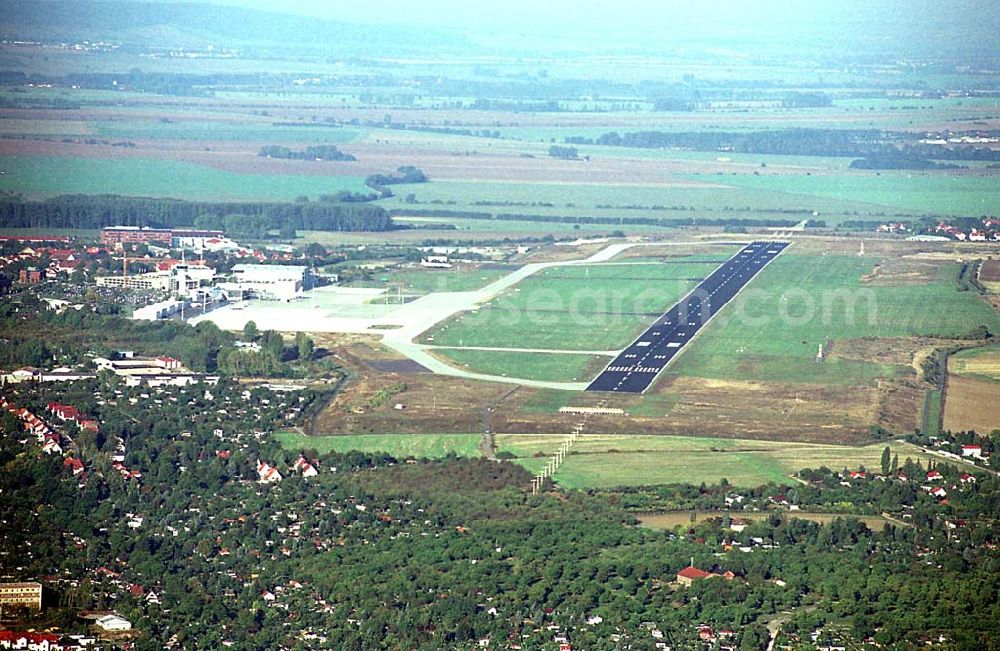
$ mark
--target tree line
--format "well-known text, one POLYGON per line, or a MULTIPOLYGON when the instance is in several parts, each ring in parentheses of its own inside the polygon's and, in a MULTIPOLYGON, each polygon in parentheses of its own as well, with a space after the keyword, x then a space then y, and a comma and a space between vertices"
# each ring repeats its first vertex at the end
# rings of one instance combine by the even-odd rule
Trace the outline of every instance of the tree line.
POLYGON ((350 154, 342 152, 334 145, 322 145, 310 146, 302 151, 296 151, 281 145, 264 145, 258 152, 259 157, 294 160, 325 161, 357 161, 356 157, 350 154))
POLYGON ((190 227, 200 217, 204 220, 222 219, 228 215, 243 215, 265 224, 267 229, 277 229, 287 233, 297 230, 346 231, 385 231, 394 229, 395 225, 385 210, 378 206, 322 202, 211 202, 112 195, 63 195, 39 201, 32 201, 17 197, 0 199, 0 223, 9 228, 53 228, 98 229, 110 226, 170 227, 190 227))
POLYGON ((571 144, 589 144, 641 148, 676 148, 703 151, 717 151, 752 154, 880 158, 911 160, 920 159, 1000 161, 1000 151, 971 145, 955 146, 915 142, 913 134, 890 132, 874 129, 820 129, 798 128, 748 132, 676 132, 646 131, 621 133, 607 132, 595 138, 571 136, 565 138, 565 142, 571 144))

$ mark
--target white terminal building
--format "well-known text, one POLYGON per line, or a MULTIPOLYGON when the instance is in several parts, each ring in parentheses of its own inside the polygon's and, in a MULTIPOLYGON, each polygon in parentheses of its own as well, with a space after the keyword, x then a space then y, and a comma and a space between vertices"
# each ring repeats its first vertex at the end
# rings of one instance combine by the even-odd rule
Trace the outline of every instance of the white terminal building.
POLYGON ((311 286, 311 278, 308 267, 303 266, 248 264, 236 264, 232 270, 233 281, 227 285, 226 289, 235 289, 241 292, 251 292, 259 298, 275 300, 290 301, 294 299, 311 286))

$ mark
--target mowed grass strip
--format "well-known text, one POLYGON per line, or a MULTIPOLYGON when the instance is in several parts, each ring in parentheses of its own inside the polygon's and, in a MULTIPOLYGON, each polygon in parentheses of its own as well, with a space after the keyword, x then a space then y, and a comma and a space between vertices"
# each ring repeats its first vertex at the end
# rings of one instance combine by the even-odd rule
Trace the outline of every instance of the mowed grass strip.
MULTIPOLYGON (((914 446, 896 441, 856 447, 749 440, 670 436, 584 435, 574 446, 555 476, 556 483, 568 488, 603 488, 619 486, 671 483, 715 483, 724 478, 734 485, 751 487, 770 482, 794 485, 791 475, 804 468, 828 467, 835 470, 861 467, 878 468, 882 451, 886 446, 903 461, 908 457, 923 460, 929 458, 914 446)), ((533 472, 541 469, 547 461, 547 456, 557 450, 564 437, 549 435, 497 435, 498 450, 516 455, 515 462, 533 472)))
POLYGON ((291 431, 275 432, 274 437, 284 449, 297 450, 313 449, 320 453, 357 451, 366 452, 383 452, 397 458, 413 457, 418 458, 440 458, 452 453, 464 457, 475 457, 480 455, 479 446, 481 439, 479 434, 399 434, 324 436, 308 436, 291 431))
POLYGON ((974 292, 957 292, 951 276, 957 265, 945 265, 937 279, 909 285, 883 286, 863 283, 863 279, 881 259, 870 257, 784 254, 776 259, 748 284, 747 288, 711 322, 665 372, 672 375, 725 379, 747 379, 832 384, 868 383, 875 378, 890 377, 903 370, 889 365, 830 358, 816 363, 817 348, 829 340, 871 337, 932 336, 962 336, 981 324, 1000 332, 1000 316, 974 292))
POLYGON ((532 380, 570 382, 582 382, 591 380, 610 363, 612 357, 596 356, 580 354, 562 354, 498 351, 487 351, 457 348, 433 349, 431 353, 458 368, 472 372, 532 380))
POLYGON ((476 346, 568 350, 618 350, 629 344, 639 333, 668 308, 696 286, 702 273, 711 271, 716 265, 643 264, 639 265, 586 265, 546 269, 522 281, 476 311, 459 314, 423 336, 421 342, 452 347, 476 346))

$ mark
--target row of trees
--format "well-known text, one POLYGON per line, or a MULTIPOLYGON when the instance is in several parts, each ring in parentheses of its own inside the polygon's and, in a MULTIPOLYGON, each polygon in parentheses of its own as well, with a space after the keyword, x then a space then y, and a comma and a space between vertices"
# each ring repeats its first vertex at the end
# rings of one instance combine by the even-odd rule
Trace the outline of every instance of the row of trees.
POLYGON ((1000 161, 1000 150, 968 145, 960 146, 918 143, 913 134, 883 131, 875 129, 806 129, 802 128, 746 132, 676 132, 646 131, 621 133, 607 132, 596 138, 571 136, 564 139, 571 144, 590 144, 642 148, 677 148, 704 151, 725 151, 737 153, 756 154, 851 157, 870 158, 874 160, 918 160, 923 159, 1000 161))
POLYGON ((206 202, 111 195, 62 195, 40 201, 29 201, 18 197, 0 199, 0 223, 12 228, 55 228, 96 229, 116 225, 139 226, 180 227, 193 225, 200 218, 202 224, 212 224, 211 228, 224 228, 227 216, 239 215, 254 219, 271 230, 378 231, 392 230, 396 225, 380 206, 324 202, 273 203, 255 202, 206 202))
POLYGON ((303 151, 295 151, 287 147, 279 145, 265 145, 258 151, 258 156, 263 157, 281 159, 301 160, 350 161, 356 161, 356 156, 342 152, 334 145, 323 145, 309 146, 303 151))

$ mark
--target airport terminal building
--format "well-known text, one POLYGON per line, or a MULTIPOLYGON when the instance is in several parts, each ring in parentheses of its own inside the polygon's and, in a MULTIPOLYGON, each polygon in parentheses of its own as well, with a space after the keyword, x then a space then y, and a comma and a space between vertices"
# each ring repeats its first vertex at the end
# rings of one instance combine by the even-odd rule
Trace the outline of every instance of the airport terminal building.
POLYGON ((232 284, 241 292, 251 292, 259 298, 275 300, 289 301, 294 299, 304 290, 311 287, 309 268, 305 266, 245 264, 238 264, 233 267, 233 279, 232 284))

